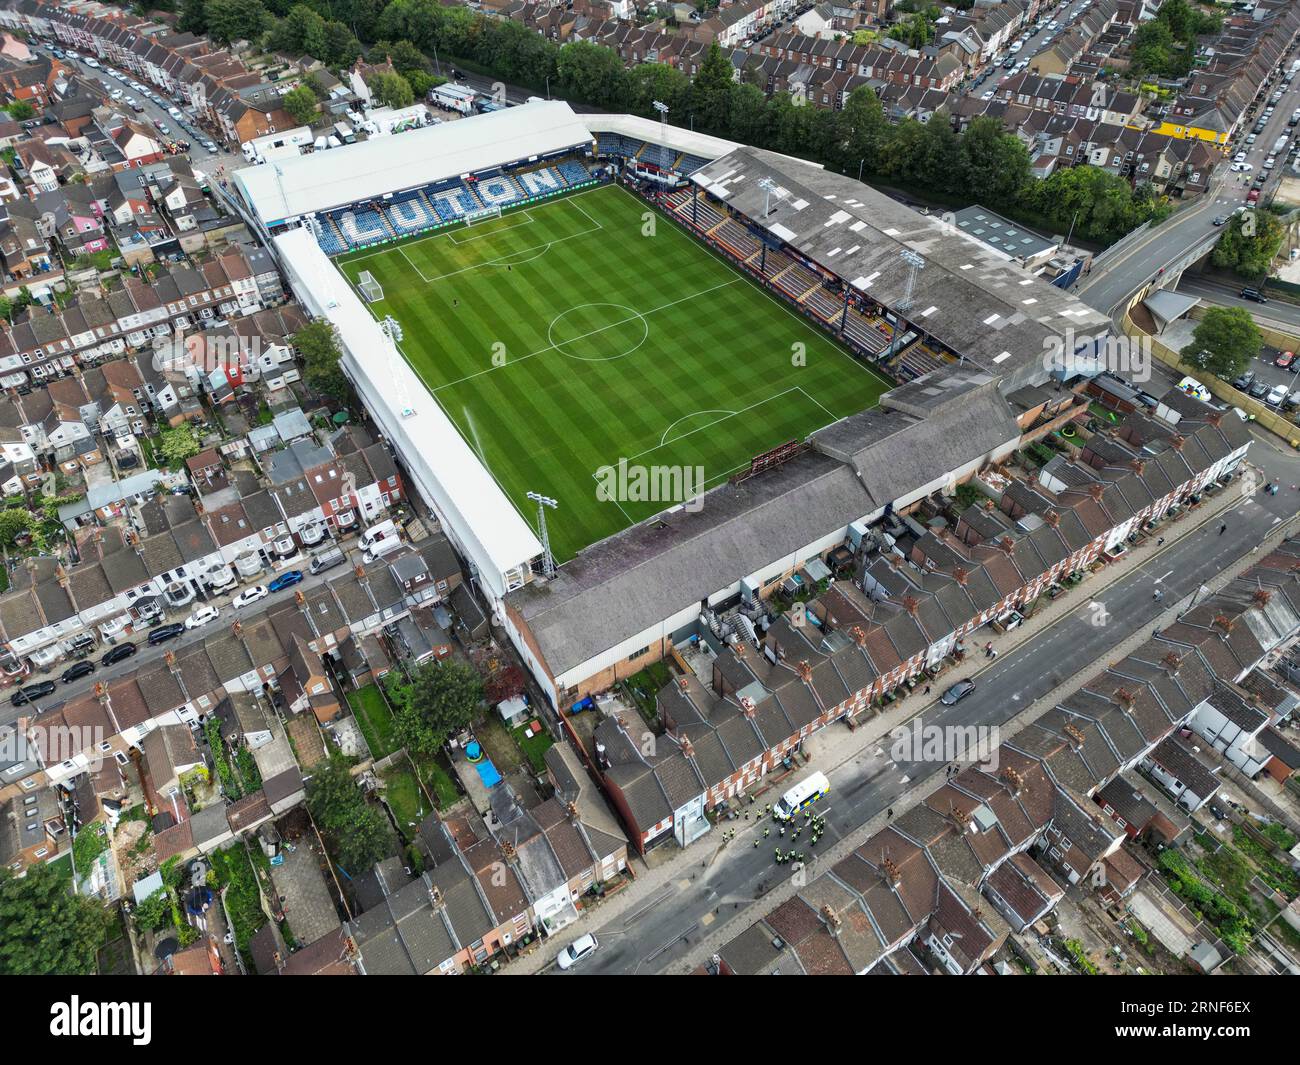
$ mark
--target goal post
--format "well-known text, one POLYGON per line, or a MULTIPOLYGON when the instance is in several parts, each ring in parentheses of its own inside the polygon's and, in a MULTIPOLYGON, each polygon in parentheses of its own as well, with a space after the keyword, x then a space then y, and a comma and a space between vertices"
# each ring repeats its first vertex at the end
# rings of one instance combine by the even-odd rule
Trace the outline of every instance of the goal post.
POLYGON ((467 212, 464 216, 465 226, 472 226, 478 223, 502 217, 502 210, 500 205, 494 205, 467 212))
POLYGON ((384 299, 382 287, 369 271, 362 271, 358 279, 358 287, 367 302, 375 302, 384 299))

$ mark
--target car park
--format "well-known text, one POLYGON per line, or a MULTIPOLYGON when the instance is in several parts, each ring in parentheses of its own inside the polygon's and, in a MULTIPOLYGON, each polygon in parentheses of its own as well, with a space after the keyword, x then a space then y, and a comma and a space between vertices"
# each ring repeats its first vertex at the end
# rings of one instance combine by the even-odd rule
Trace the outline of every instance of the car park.
POLYGON ((598 947, 598 940, 594 934, 588 933, 579 937, 572 943, 561 950, 556 959, 557 966, 562 970, 568 970, 595 952, 598 947))
POLYGON ((203 605, 194 611, 183 623, 186 629, 197 629, 217 619, 220 613, 217 607, 210 605, 203 605))
POLYGON ((63 683, 68 684, 91 674, 95 672, 95 665, 89 661, 84 660, 74 664, 64 671, 61 677, 63 683))
POLYGON ((277 592, 293 586, 301 582, 304 578, 303 572, 299 570, 292 570, 281 574, 273 579, 268 587, 269 592, 277 592))
POLYGON ((134 643, 124 643, 113 647, 101 657, 101 665, 110 666, 122 661, 134 655, 138 649, 134 643))
POLYGON ((25 705, 54 692, 57 686, 54 681, 45 681, 23 687, 14 692, 10 699, 11 705, 16 706, 25 705))
POLYGON ((975 689, 975 681, 964 679, 952 685, 941 695, 940 702, 944 705, 949 706, 954 705, 972 693, 975 689))
POLYGON ((266 586, 260 585, 255 585, 246 589, 233 599, 231 605, 234 609, 238 609, 258 601, 270 594, 266 586))
POLYGON ((178 637, 184 633, 185 629, 184 623, 170 623, 150 629, 147 636, 147 641, 150 646, 154 646, 178 637))

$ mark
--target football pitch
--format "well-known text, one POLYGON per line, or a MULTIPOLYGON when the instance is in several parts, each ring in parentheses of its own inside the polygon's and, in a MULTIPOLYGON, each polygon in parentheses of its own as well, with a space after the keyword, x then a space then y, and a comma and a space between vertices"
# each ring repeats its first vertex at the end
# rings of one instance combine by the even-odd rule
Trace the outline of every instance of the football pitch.
POLYGON ((535 491, 559 502, 547 517, 552 549, 561 563, 593 543, 682 501, 671 493, 711 488, 748 465, 752 457, 874 404, 889 384, 818 329, 628 192, 614 185, 510 210, 501 217, 342 256, 337 264, 352 283, 367 270, 383 288, 383 298, 369 305, 377 318, 394 317, 403 330, 400 350, 530 526, 536 527, 536 507, 525 495, 535 491))

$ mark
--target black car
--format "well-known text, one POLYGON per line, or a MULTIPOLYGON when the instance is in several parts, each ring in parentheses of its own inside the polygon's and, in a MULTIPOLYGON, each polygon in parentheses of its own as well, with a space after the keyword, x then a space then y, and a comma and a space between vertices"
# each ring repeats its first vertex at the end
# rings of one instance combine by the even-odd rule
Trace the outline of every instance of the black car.
POLYGON ((101 665, 109 666, 125 660, 135 654, 139 648, 133 643, 125 643, 113 647, 101 657, 101 665))
POLYGON ((1248 390, 1250 397, 1258 399, 1265 397, 1270 390, 1269 385, 1264 381, 1255 381, 1248 390))
POLYGON ((56 690, 56 684, 52 681, 45 681, 18 689, 11 697, 11 706, 21 706, 50 694, 56 690))
POLYGON ((1217 227, 1223 226, 1228 220, 1228 216, 1224 215, 1218 215, 1213 220, 1213 225, 1217 227))
POLYGON ((182 623, 173 623, 160 626, 148 631, 147 641, 150 646, 155 646, 184 634, 185 628, 182 623))
POLYGON ((950 706, 955 704, 970 694, 975 690, 975 682, 967 679, 956 682, 942 694, 940 701, 943 705, 950 706))
POLYGON ((93 673, 96 667, 92 662, 83 660, 74 664, 64 671, 61 678, 63 683, 67 684, 93 673))
POLYGON ((1257 303, 1264 304, 1268 302, 1267 298, 1257 289, 1249 287, 1242 289, 1239 294, 1240 298, 1257 303))
POLYGON ((1223 809, 1214 803, 1212 802, 1208 804, 1209 811, 1216 820, 1222 820, 1226 819, 1227 815, 1223 809))

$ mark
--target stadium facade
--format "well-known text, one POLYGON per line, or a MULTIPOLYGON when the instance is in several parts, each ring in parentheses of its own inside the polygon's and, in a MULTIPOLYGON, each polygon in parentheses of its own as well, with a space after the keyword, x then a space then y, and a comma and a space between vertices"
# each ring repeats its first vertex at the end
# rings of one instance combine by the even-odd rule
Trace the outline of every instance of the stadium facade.
POLYGON ((577 115, 563 102, 541 102, 235 173, 235 192, 272 246, 302 304, 338 327, 347 372, 376 421, 467 561, 482 592, 554 706, 564 706, 632 675, 699 632, 702 617, 758 595, 839 546, 858 546, 872 524, 906 512, 934 491, 948 491, 1043 428, 1043 385, 1078 372, 1098 371, 1111 323, 1073 297, 936 217, 924 216, 849 178, 818 166, 629 116, 577 115), (783 463, 711 490, 699 508, 669 510, 586 548, 548 580, 540 576, 541 542, 414 374, 327 253, 361 247, 373 232, 395 240, 421 226, 447 226, 495 199, 505 206, 591 178, 606 160, 664 171, 681 187, 656 198, 675 221, 745 269, 864 358, 883 363, 909 345, 929 360, 903 373, 921 376, 884 395, 880 405, 818 431, 783 463), (798 291, 770 283, 762 268, 771 254, 790 266, 780 276, 800 279, 798 291), (552 163, 540 188, 512 176, 512 166, 552 163))

